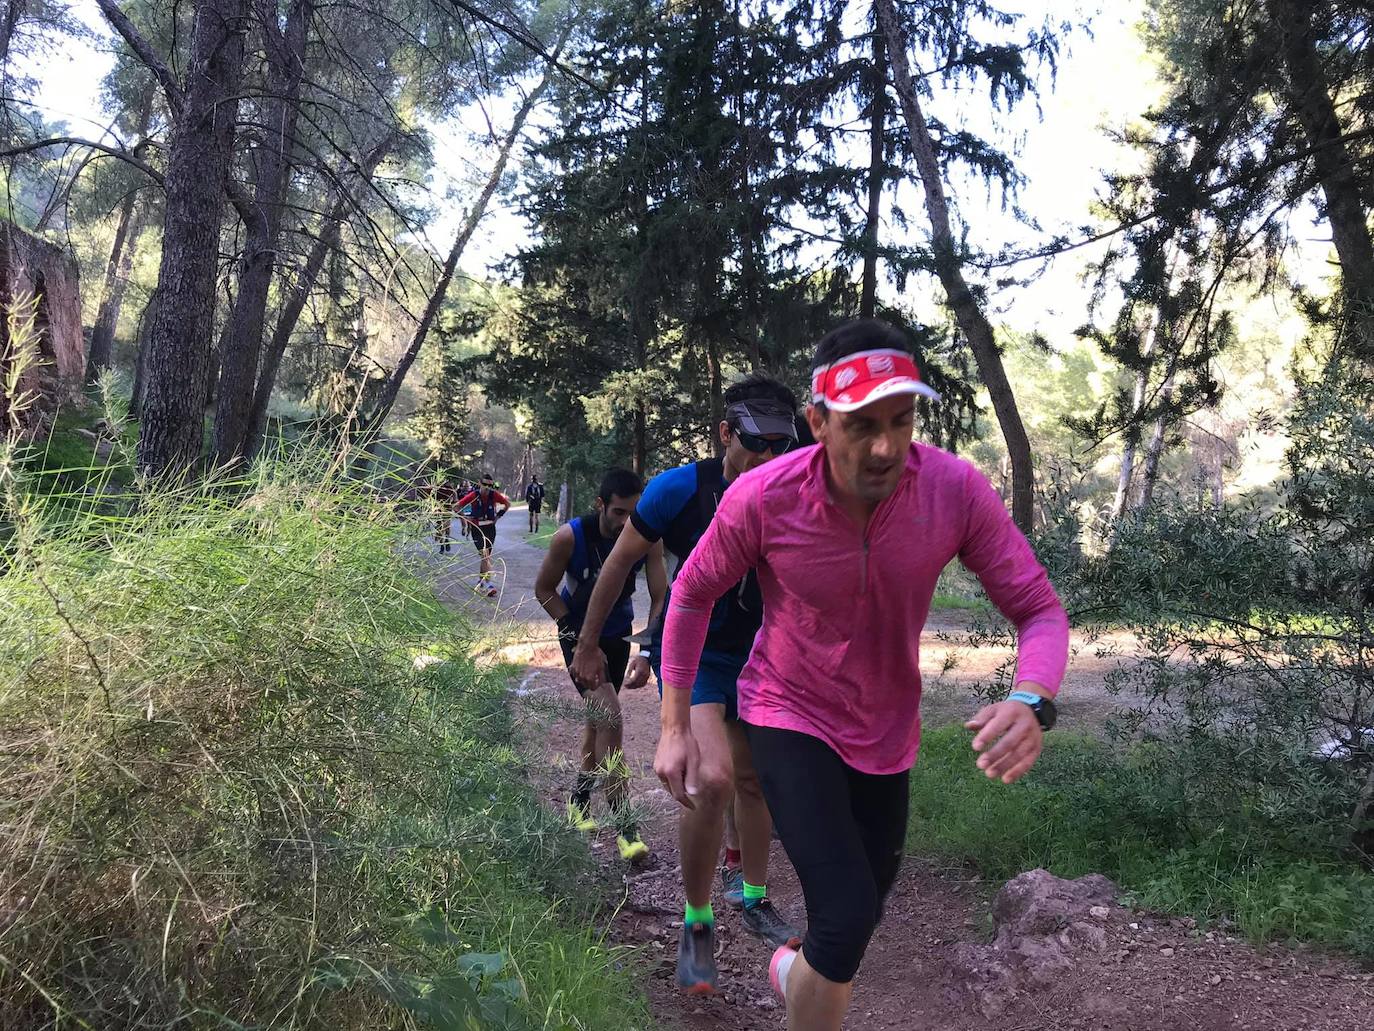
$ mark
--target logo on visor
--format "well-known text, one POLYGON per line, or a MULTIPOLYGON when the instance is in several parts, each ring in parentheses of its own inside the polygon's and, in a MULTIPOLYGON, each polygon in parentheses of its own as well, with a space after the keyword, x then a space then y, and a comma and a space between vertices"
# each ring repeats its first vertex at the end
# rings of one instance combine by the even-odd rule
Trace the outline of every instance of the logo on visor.
POLYGON ((847 393, 841 393, 835 400, 842 404, 846 404, 852 402, 852 395, 846 392, 847 393))
POLYGON ((858 377, 858 373, 852 366, 846 367, 839 371, 835 378, 835 388, 842 390, 853 384, 858 377))
POLYGON ((870 375, 875 376, 888 375, 894 371, 894 365, 893 358, 889 355, 881 354, 868 357, 866 362, 870 375))

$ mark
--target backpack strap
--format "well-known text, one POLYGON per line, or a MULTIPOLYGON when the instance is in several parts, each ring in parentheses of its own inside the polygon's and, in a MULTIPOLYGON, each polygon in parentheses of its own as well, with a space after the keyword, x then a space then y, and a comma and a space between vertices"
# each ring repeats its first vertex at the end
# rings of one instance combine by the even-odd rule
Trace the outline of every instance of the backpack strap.
POLYGON ((587 565, 587 545, 582 517, 578 516, 569 522, 574 536, 574 548, 568 571, 576 581, 581 582, 584 578, 587 565))
POLYGON ((724 491, 723 457, 717 457, 696 462, 697 486, 695 500, 700 528, 699 533, 703 534, 713 518, 724 491))

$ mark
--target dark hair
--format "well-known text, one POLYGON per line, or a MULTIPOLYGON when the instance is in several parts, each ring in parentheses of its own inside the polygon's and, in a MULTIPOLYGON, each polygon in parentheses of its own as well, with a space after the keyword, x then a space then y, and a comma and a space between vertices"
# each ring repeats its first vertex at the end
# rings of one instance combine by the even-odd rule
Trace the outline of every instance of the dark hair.
POLYGON ((747 376, 727 388, 723 395, 724 408, 746 400, 773 400, 781 403, 794 410, 798 407, 794 392, 781 382, 767 375, 755 373, 747 376))
POLYGON ((643 482, 639 475, 627 469, 614 467, 604 472, 597 495, 604 503, 609 504, 613 496, 628 498, 641 494, 643 490, 643 482))
POLYGON ((869 318, 849 321, 830 331, 817 344, 811 364, 812 371, 820 367, 829 365, 849 355, 863 351, 879 349, 893 349, 912 354, 912 346, 906 335, 896 327, 881 320, 869 318))

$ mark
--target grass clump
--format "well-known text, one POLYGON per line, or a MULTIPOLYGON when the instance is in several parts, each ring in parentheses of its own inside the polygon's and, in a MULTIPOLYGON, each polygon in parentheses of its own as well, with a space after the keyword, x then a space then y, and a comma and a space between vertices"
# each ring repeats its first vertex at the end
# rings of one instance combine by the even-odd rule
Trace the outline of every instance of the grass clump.
POLYGON ((1003 880, 1038 866, 1068 879, 1096 871, 1111 877, 1142 906, 1210 921, 1231 920, 1252 940, 1297 940, 1342 948, 1367 959, 1374 958, 1374 874, 1338 852, 1320 852, 1274 834, 1262 815, 1262 797, 1234 797, 1229 822, 1195 820, 1168 754, 1140 746, 1124 758, 1096 740, 1055 732, 1047 736, 1045 750, 1032 773, 1011 787, 989 781, 975 766, 968 732, 957 726, 924 733, 920 756, 911 778, 911 819, 907 842, 912 852, 972 863, 992 879, 1003 880))
POLYGON ((524 777, 500 673, 480 670, 467 656, 468 635, 403 559, 401 510, 343 482, 321 482, 305 465, 265 467, 248 480, 177 490, 141 490, 118 512, 53 507, 44 475, 0 455, 8 539, 0 578, 0 1027, 55 1027, 586 1029, 648 1027, 648 1017, 615 952, 589 930, 599 895, 586 849, 538 801, 524 777))

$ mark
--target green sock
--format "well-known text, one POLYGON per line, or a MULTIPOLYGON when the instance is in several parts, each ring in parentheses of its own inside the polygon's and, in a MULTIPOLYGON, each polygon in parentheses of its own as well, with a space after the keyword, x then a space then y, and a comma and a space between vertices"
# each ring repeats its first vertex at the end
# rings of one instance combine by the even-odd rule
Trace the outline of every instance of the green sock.
POLYGON ((743 892, 744 906, 748 908, 757 904, 766 898, 766 885, 753 885, 746 881, 743 883, 743 892))
POLYGON ((685 906, 684 922, 689 925, 696 924, 714 925, 713 909, 710 903, 698 908, 688 903, 685 906))

